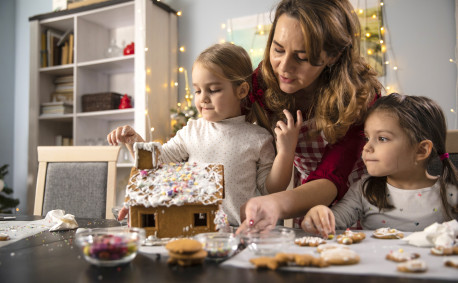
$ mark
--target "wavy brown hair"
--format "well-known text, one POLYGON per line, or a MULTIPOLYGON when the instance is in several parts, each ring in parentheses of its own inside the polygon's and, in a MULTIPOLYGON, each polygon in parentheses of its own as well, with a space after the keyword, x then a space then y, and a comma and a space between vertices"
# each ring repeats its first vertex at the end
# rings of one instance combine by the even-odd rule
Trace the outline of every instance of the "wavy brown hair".
POLYGON ((355 123, 362 123, 362 118, 373 100, 375 95, 381 91, 381 85, 377 79, 377 74, 366 62, 360 54, 360 24, 352 6, 347 0, 283 0, 277 5, 273 22, 261 66, 263 79, 267 89, 265 95, 267 110, 271 112, 270 119, 271 126, 278 120, 284 118, 282 110, 287 109, 293 114, 297 108, 294 99, 294 95, 284 93, 280 89, 270 63, 270 51, 277 23, 280 16, 285 14, 298 20, 300 24, 305 41, 305 50, 311 65, 315 66, 320 65, 320 55, 323 50, 330 57, 339 57, 332 67, 326 67, 320 75, 317 91, 313 99, 313 105, 309 112, 304 114, 307 120, 313 118, 316 124, 316 129, 310 135, 315 135, 322 131, 330 144, 334 143, 344 136, 351 125, 355 123))
MULTIPOLYGON (((446 138, 447 130, 446 121, 443 112, 438 104, 429 98, 420 96, 408 96, 392 93, 377 100, 367 113, 367 117, 375 113, 384 112, 396 117, 402 130, 406 133, 412 146, 417 144, 424 140, 430 140, 433 145, 432 151, 426 162, 426 169, 433 160, 437 160, 441 154, 446 153, 446 138)), ((371 176, 363 182, 364 194, 365 198, 373 205, 378 207, 380 210, 395 208, 388 202, 387 193, 387 177, 377 177, 371 176)), ((446 197, 446 184, 451 184, 458 187, 458 179, 457 170, 449 158, 442 159, 442 171, 439 177, 441 200, 447 216, 452 219, 448 208, 449 206, 446 197)), ((457 211, 457 208, 450 207, 451 209, 457 211)))

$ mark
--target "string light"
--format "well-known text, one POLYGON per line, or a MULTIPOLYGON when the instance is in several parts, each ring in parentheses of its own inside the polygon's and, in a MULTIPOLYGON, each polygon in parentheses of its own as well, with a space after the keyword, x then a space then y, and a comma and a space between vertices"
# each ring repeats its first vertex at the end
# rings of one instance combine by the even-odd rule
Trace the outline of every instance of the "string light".
POLYGON ((182 16, 182 11, 178 11, 176 14, 178 15, 176 16, 182 16))
POLYGON ((182 46, 179 48, 180 52, 185 52, 185 48, 186 47, 182 46))
POLYGON ((225 30, 226 28, 226 24, 224 23, 221 24, 221 29, 225 30))

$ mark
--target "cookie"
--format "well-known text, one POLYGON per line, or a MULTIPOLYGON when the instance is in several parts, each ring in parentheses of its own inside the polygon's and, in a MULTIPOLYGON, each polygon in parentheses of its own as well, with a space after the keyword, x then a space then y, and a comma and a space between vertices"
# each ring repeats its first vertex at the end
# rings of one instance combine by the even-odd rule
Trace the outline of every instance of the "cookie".
POLYGON ((446 257, 448 258, 444 259, 444 265, 449 267, 458 268, 458 257, 446 257))
POLYGON ((359 255, 354 251, 349 249, 339 248, 335 248, 333 249, 329 249, 321 252, 321 258, 327 263, 331 265, 349 265, 359 263, 360 259, 359 255))
POLYGON ((390 253, 386 255, 386 259, 389 260, 396 262, 404 262, 410 260, 416 259, 420 257, 420 255, 416 253, 406 253, 401 249, 397 251, 390 251, 390 253))
POLYGON ((203 259, 207 256, 207 252, 204 250, 200 250, 196 252, 189 254, 180 253, 176 253, 169 251, 169 255, 171 258, 185 260, 183 259, 195 260, 199 259, 203 259))
POLYGON ((268 268, 272 270, 276 270, 277 268, 286 264, 286 263, 278 261, 275 257, 257 257, 259 258, 254 258, 250 259, 250 263, 252 263, 257 268, 268 268))
POLYGON ((189 239, 185 238, 187 239, 180 239, 172 241, 166 244, 165 248, 169 251, 178 254, 191 254, 196 252, 202 249, 202 244, 198 241, 193 239, 189 239))
POLYGON ((419 273, 424 272, 428 269, 427 268, 426 262, 422 261, 424 260, 414 259, 416 260, 411 260, 404 262, 401 263, 397 265, 397 270, 401 272, 419 273))
POLYGON ((168 264, 177 264, 184 267, 187 266, 189 266, 201 264, 204 262, 204 258, 200 259, 178 259, 170 257, 167 261, 168 264))
POLYGON ((6 241, 10 239, 9 235, 5 233, 0 233, 0 241, 6 241))
POLYGON ((383 239, 400 239, 404 237, 404 233, 396 229, 387 227, 388 228, 381 228, 377 229, 374 231, 372 236, 376 238, 383 239))
POLYGON ((280 262, 281 262, 285 263, 294 261, 295 254, 285 253, 277 253, 275 256, 276 259, 280 262))
POLYGON ((307 266, 311 265, 312 261, 314 257, 312 255, 308 254, 297 254, 295 255, 294 256, 294 261, 297 265, 302 266, 307 266))
POLYGON ((447 255, 445 256, 454 255, 458 255, 458 245, 454 245, 456 246, 445 246, 447 247, 442 246, 438 246, 431 248, 430 253, 434 255, 441 256, 447 255))
POLYGON ((324 245, 320 245, 317 247, 317 251, 320 253, 327 250, 334 249, 348 249, 348 247, 343 245, 337 244, 322 244, 324 245))
POLYGON ((304 237, 295 239, 295 244, 301 246, 308 246, 315 247, 322 244, 326 244, 326 241, 321 238, 317 237, 314 237, 306 236, 304 237))

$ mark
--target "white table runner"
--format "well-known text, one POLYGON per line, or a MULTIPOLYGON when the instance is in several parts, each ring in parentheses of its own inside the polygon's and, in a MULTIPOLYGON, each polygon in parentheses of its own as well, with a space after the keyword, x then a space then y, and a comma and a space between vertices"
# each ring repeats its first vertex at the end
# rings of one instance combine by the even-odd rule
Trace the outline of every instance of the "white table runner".
POLYGON ((0 221, 0 233, 4 233, 9 235, 10 239, 6 241, 0 241, 0 248, 24 238, 32 236, 46 230, 48 230, 55 224, 47 222, 43 219, 42 220, 30 221, 0 221))

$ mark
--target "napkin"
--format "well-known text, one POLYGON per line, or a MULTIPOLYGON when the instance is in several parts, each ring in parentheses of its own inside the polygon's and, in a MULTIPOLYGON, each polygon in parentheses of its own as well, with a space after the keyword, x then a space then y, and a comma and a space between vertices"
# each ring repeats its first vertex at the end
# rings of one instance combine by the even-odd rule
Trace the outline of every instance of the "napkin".
POLYGON ((458 234, 458 223, 455 219, 450 221, 439 224, 437 222, 427 227, 422 231, 413 233, 406 237, 402 239, 408 243, 408 244, 419 247, 452 246, 458 234))
POLYGON ((45 221, 49 223, 54 224, 50 229, 49 231, 51 232, 55 231, 66 230, 74 229, 78 228, 78 224, 75 219, 75 216, 71 214, 65 214, 65 210, 61 210, 57 209, 59 210, 53 210, 48 212, 45 218, 45 221))

